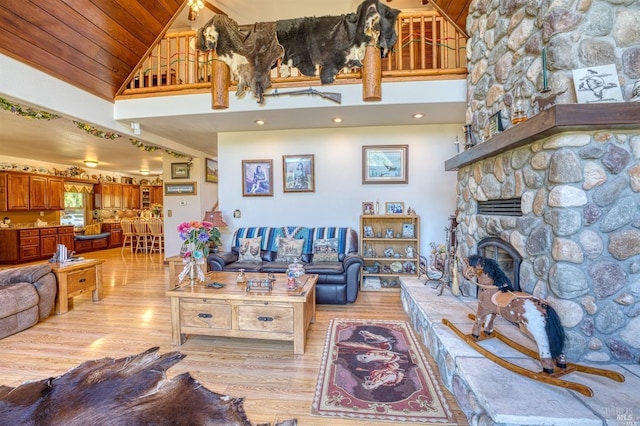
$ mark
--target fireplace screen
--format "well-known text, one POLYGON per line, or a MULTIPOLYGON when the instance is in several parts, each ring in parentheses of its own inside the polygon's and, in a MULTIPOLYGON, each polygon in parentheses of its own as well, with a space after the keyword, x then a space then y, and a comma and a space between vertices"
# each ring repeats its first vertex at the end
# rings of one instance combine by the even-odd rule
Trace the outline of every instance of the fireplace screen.
POLYGON ((513 246, 497 238, 486 238, 478 243, 478 254, 482 256, 495 260, 511 281, 515 290, 520 292, 519 277, 519 271, 522 258, 518 253, 513 246))

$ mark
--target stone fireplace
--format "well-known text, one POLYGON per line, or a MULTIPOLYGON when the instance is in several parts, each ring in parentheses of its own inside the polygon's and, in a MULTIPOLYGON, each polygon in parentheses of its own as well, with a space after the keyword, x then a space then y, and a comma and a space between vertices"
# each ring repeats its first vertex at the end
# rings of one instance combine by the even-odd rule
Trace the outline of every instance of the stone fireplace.
POLYGON ((466 30, 468 34, 467 123, 480 143, 446 162, 445 170, 457 170, 457 240, 459 257, 478 253, 484 241, 501 241, 513 247, 522 258, 517 274, 521 290, 549 300, 559 313, 567 333, 567 356, 574 361, 637 363, 640 359, 640 102, 636 92, 640 84, 640 3, 631 0, 566 2, 509 0, 501 1, 480 0, 471 2, 466 30), (578 104, 572 70, 614 64, 624 102, 578 104), (482 204, 507 200, 518 200, 521 215, 487 213, 482 204), (513 126, 511 118, 514 96, 518 87, 524 97, 528 120, 513 126), (489 137, 491 117, 499 117, 505 131, 489 137))
POLYGON ((457 227, 458 255, 462 257, 478 253, 483 241, 501 241, 513 247, 522 258, 518 274, 521 289, 547 300, 558 311, 567 334, 566 353, 570 360, 579 361, 638 363, 640 356, 640 103, 618 103, 594 105, 558 105, 447 161, 445 169, 458 172, 457 227), (504 216, 477 210, 485 200, 520 199, 521 216, 504 216))

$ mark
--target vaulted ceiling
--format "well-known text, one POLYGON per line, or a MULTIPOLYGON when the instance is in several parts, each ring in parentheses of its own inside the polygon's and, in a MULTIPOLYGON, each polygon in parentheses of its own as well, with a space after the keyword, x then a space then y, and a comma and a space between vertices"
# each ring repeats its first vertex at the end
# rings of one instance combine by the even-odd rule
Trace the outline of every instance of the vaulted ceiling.
MULTIPOLYGON (((187 0, 1 0, 0 5, 0 52, 45 73, 112 103, 140 61, 163 34, 169 30, 197 29, 204 25, 214 13, 225 13, 240 24, 247 24, 308 16, 337 15, 354 11, 363 0, 208 0, 195 21, 188 21, 187 0)), ((27 120, 8 111, 0 110, 0 127, 1 155, 82 167, 82 159, 99 159, 102 170, 135 175, 142 167, 158 174, 162 172, 162 156, 159 151, 148 152, 137 149, 124 137, 108 143, 77 128, 69 117, 51 121, 27 120)), ((193 143, 197 139, 210 140, 210 134, 216 132, 207 116, 190 116, 181 115, 170 120, 164 119, 148 123, 148 129, 154 134, 204 152, 215 158, 217 151, 215 144, 209 144, 206 149, 193 143), (178 128, 187 130, 180 130, 181 140, 174 137, 178 128)), ((382 108, 374 114, 370 105, 367 114, 361 114, 357 108, 339 108, 347 126, 397 125, 417 124, 405 122, 413 111, 408 104, 405 108, 395 106, 392 114, 382 108)), ((433 0, 464 30, 470 0, 433 0)), ((299 110, 295 119, 290 115, 271 119, 288 127, 294 121, 299 129, 322 127, 318 122, 320 118, 307 110, 299 110)), ((455 112, 442 107, 430 113, 430 123, 451 122, 465 112, 455 105, 455 112)), ((229 111, 222 122, 247 131, 253 122, 241 113, 229 111)), ((428 0, 379 0, 391 7, 403 10, 421 9, 428 0)), ((21 103, 8 92, 0 95, 11 101, 21 103)), ((46 105, 22 105, 48 110, 46 105)))
MULTIPOLYGON (((0 52, 111 102, 141 59, 172 25, 186 4, 186 0, 132 0, 126 1, 104 0, 3 0, 0 4, 0 52)), ((248 8, 246 1, 222 0, 209 0, 207 6, 210 10, 220 10, 242 24, 251 22, 252 13, 265 17, 265 12, 259 13, 260 9, 270 8, 274 11, 287 10, 282 1, 252 0, 248 8)), ((435 0, 439 7, 464 30, 470 0, 435 0)), ((418 8, 428 0, 386 0, 389 6, 402 9, 403 4, 418 8)), ((335 4, 340 13, 344 13, 344 0, 321 0, 323 7, 320 11, 331 10, 331 4, 335 4)), ((311 16, 316 14, 312 2, 297 0, 298 6, 312 11, 301 16, 311 16)), ((358 0, 353 7, 346 10, 355 10, 358 0)))

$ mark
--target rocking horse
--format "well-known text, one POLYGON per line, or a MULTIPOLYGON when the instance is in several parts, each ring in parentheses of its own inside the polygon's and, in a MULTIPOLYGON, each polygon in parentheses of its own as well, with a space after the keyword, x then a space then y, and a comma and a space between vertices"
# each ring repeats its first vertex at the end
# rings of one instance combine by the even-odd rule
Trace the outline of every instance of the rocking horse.
POLYGON ((475 322, 472 331, 472 336, 476 339, 480 339, 480 331, 484 322, 484 333, 488 336, 492 335, 494 319, 498 315, 515 324, 527 335, 536 342, 542 367, 545 373, 552 374, 554 370, 554 358, 559 368, 566 368, 566 360, 563 353, 565 334, 559 318, 554 309, 544 301, 529 294, 515 291, 509 279, 494 260, 476 255, 471 255, 464 263, 463 276, 469 280, 477 277, 478 295, 478 305, 475 322))
POLYGON ((594 392, 587 386, 558 378, 574 371, 598 375, 620 382, 624 382, 624 376, 616 372, 567 362, 563 352, 565 333, 558 316, 554 309, 544 301, 529 294, 515 291, 511 282, 495 261, 478 255, 471 255, 463 263, 463 276, 471 281, 477 279, 478 293, 478 306, 476 315, 468 315, 474 322, 471 334, 465 334, 445 318, 441 321, 455 332, 458 336, 490 360, 516 373, 541 382, 577 391, 586 396, 592 396, 594 392), (519 366, 499 357, 476 342, 476 341, 494 337, 525 355, 539 360, 542 366, 542 374, 519 366), (537 352, 508 338, 493 328, 496 315, 500 315, 507 320, 517 325, 523 332, 534 340, 537 346, 537 352), (559 370, 554 370, 554 360, 559 370))

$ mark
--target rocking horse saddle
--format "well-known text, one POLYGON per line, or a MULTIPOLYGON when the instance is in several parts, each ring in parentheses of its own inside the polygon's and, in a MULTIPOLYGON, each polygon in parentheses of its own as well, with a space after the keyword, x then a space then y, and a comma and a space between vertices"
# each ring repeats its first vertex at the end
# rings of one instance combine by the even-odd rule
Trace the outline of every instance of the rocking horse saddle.
POLYGON ((501 291, 495 293, 495 294, 491 296, 491 300, 493 304, 501 308, 505 307, 511 303, 514 299, 523 298, 533 298, 534 296, 530 294, 522 292, 517 291, 499 292, 501 291))

